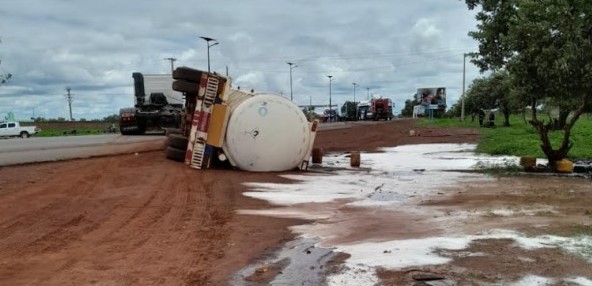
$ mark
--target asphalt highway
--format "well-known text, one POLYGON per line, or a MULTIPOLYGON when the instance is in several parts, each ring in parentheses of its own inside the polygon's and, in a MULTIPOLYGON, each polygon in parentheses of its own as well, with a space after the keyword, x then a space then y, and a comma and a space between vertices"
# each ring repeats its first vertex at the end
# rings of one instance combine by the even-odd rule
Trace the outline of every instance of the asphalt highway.
POLYGON ((161 135, 130 136, 126 136, 110 134, 106 135, 66 136, 60 137, 33 137, 24 139, 18 138, 4 139, 0 140, 0 166, 15 165, 20 164, 55 161, 120 154, 158 150, 163 148, 166 137, 161 135))

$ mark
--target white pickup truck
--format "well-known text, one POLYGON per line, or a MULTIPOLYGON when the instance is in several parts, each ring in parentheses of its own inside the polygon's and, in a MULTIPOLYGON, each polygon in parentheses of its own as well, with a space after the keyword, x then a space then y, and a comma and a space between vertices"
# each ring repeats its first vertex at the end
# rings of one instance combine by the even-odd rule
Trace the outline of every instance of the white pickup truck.
POLYGON ((10 121, 6 122, 0 122, 0 138, 7 137, 16 137, 27 138, 38 133, 41 130, 35 126, 28 126, 24 127, 20 126, 19 122, 13 122, 10 121))

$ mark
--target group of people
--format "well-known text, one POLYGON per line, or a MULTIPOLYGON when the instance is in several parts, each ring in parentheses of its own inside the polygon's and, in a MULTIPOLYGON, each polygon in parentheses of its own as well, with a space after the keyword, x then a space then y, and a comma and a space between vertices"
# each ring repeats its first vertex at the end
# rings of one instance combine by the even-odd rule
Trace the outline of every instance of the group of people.
POLYGON ((486 127, 491 128, 495 127, 495 115, 493 111, 490 111, 488 119, 484 126, 485 113, 483 109, 479 109, 478 116, 479 123, 480 127, 486 127))

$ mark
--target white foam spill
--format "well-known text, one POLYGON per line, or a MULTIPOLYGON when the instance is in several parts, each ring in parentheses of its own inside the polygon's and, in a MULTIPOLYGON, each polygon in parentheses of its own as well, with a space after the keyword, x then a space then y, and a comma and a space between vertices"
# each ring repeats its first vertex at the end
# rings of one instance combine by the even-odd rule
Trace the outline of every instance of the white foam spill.
POLYGON ((518 281, 515 282, 508 285, 515 286, 544 286, 551 285, 556 282, 554 281, 556 280, 544 277, 532 275, 529 275, 524 277, 518 281))
POLYGON ((376 276, 375 269, 369 267, 364 265, 357 265, 353 266, 349 265, 346 270, 331 276, 327 278, 327 284, 330 286, 334 285, 339 286, 348 286, 371 285, 379 285, 379 281, 376 276))
POLYGON ((568 282, 568 285, 588 286, 592 286, 592 280, 582 277, 574 277, 562 279, 564 281, 558 281, 558 279, 554 279, 538 276, 532 275, 528 275, 517 281, 508 285, 517 286, 538 286, 565 285, 561 282, 568 282))
POLYGON ((352 265, 360 264, 375 267, 379 266, 392 269, 396 269, 415 266, 423 266, 444 264, 450 262, 451 258, 439 256, 436 252, 440 249, 445 250, 461 250, 467 248, 470 242, 479 239, 513 239, 517 246, 526 249, 533 249, 549 247, 559 247, 576 255, 580 255, 592 263, 592 255, 583 255, 592 248, 592 240, 588 237, 562 237, 549 235, 534 237, 528 237, 516 232, 507 230, 494 230, 480 234, 449 237, 432 237, 417 239, 398 240, 381 242, 369 242, 347 245, 331 245, 338 251, 347 253, 352 256, 346 262, 352 265))
POLYGON ((575 277, 571 278, 565 279, 566 281, 582 286, 592 286, 592 280, 582 277, 575 277))
MULTIPOLYGON (((289 184, 247 183, 250 190, 244 195, 268 201, 273 204, 285 206, 267 210, 244 210, 240 212, 247 214, 316 219, 316 223, 291 228, 304 237, 318 237, 323 240, 319 243, 322 247, 334 247, 338 251, 350 254, 345 266, 350 269, 362 269, 358 271, 345 271, 328 278, 336 285, 374 285, 376 280, 374 267, 396 268, 447 263, 451 258, 439 256, 435 251, 439 249, 463 250, 475 239, 496 239, 507 238, 514 239, 518 246, 528 249, 547 247, 559 247, 584 257, 592 262, 592 242, 590 238, 566 238, 554 236, 526 237, 516 232, 499 230, 475 235, 459 235, 449 234, 444 236, 388 241, 381 237, 364 237, 358 239, 359 243, 334 245, 327 242, 335 234, 344 233, 339 230, 341 221, 349 219, 339 211, 340 203, 342 207, 353 206, 364 208, 371 212, 379 207, 381 211, 390 210, 411 214, 428 213, 434 210, 419 206, 418 202, 437 194, 446 195, 444 187, 454 186, 465 181, 494 180, 486 175, 455 171, 460 170, 470 170, 481 167, 517 164, 518 159, 514 157, 496 157, 474 154, 475 144, 430 144, 384 148, 382 153, 362 153, 361 158, 361 169, 349 167, 349 158, 345 155, 324 156, 324 165, 337 167, 338 171, 322 175, 316 174, 284 176, 296 182, 289 184), (306 207, 311 203, 332 204, 327 209, 306 207), (324 227, 317 227, 321 220, 324 227)), ((516 211, 504 210, 495 210, 494 215, 507 216, 516 215, 516 211)), ((533 283, 544 282, 533 277, 533 283)), ((463 220, 452 216, 461 225, 463 220)), ((520 211, 522 215, 529 211, 520 211)))
POLYGON ((529 208, 499 208, 487 210, 480 209, 476 210, 468 210, 451 211, 446 215, 450 216, 454 216, 458 218, 467 218, 477 216, 490 216, 511 217, 534 216, 547 213, 548 214, 559 214, 554 208, 550 206, 544 205, 545 206, 536 207, 532 206, 529 208))
MULTIPOLYGON (((325 203, 341 199, 350 201, 349 205, 367 207, 402 205, 407 203, 411 200, 420 200, 447 186, 453 186, 463 181, 482 180, 489 180, 490 178, 480 174, 456 172, 442 172, 442 170, 470 170, 482 162, 492 165, 508 160, 506 157, 494 157, 482 155, 476 155, 469 151, 476 146, 467 144, 431 144, 416 146, 404 146, 384 149, 384 153, 362 153, 362 169, 352 169, 332 172, 331 174, 295 175, 283 176, 297 182, 290 184, 258 183, 246 183, 250 191, 243 194, 247 196, 264 200, 276 205, 291 205, 307 203, 325 203)), ((346 155, 329 156, 324 164, 344 168, 348 167, 349 161, 346 155)), ((308 210, 301 217, 310 218, 311 214, 308 210)), ((289 217, 293 217, 295 213, 291 213, 289 217)), ((249 213, 256 215, 257 211, 249 213)))

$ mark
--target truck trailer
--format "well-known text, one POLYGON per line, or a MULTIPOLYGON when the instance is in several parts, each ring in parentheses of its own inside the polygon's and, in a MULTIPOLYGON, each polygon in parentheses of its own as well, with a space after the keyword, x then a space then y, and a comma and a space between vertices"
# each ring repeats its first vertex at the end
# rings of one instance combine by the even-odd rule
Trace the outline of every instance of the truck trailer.
POLYGON ((186 111, 178 134, 168 134, 166 153, 167 158, 185 163, 195 169, 207 169, 213 166, 224 165, 247 171, 263 172, 268 171, 285 171, 297 168, 304 170, 308 168, 319 120, 308 121, 305 115, 295 103, 281 96, 273 94, 249 92, 231 88, 231 79, 217 74, 179 66, 173 73, 173 89, 184 93, 186 111))

